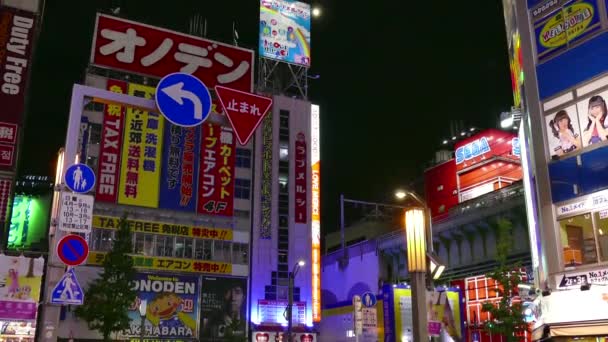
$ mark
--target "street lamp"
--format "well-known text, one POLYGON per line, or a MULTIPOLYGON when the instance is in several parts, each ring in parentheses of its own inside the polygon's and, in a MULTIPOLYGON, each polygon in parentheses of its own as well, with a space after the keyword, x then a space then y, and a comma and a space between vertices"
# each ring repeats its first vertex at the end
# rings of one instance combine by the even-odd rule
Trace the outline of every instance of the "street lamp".
POLYGON ((145 337, 145 322, 147 306, 147 300, 143 299, 140 301, 139 308, 139 312, 141 317, 140 328, 140 341, 143 342, 145 337))
POLYGON ((293 292, 294 288, 295 278, 301 267, 305 266, 305 261, 301 259, 294 266, 292 271, 289 275, 288 297, 287 318, 288 322, 287 335, 287 342, 292 342, 292 322, 293 314, 292 316, 293 298, 293 292))
POLYGON ((322 13, 320 8, 318 7, 313 7, 312 12, 313 17, 320 17, 322 13))
POLYGON ((412 296, 413 332, 414 341, 424 342, 428 341, 428 328, 426 308, 426 294, 425 277, 427 270, 426 234, 425 213, 425 209, 418 208, 406 209, 405 216, 406 242, 407 247, 408 269, 411 278, 412 296))

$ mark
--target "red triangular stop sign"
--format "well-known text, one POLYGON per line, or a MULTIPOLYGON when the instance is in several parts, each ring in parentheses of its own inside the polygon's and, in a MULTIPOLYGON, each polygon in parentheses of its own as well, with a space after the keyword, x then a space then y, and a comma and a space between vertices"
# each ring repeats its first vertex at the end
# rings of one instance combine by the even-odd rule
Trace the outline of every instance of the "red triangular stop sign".
POLYGON ((215 86, 215 91, 234 130, 241 145, 246 145, 249 140, 265 116, 272 104, 272 99, 267 97, 219 86, 215 86))

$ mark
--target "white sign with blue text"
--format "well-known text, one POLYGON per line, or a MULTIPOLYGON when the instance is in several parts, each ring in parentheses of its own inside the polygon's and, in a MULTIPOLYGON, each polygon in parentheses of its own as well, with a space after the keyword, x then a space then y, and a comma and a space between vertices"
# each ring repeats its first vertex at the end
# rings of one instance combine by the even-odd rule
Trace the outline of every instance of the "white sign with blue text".
POLYGON ((176 125, 186 127, 191 127, 199 125, 208 118, 211 108, 212 102, 209 90, 204 83, 197 78, 189 74, 181 73, 173 73, 164 77, 157 86, 155 100, 160 112, 167 120, 176 125))
POLYGON ((73 267, 68 269, 68 270, 54 288, 51 294, 51 304, 68 305, 82 305, 84 300, 84 294, 81 287, 76 278, 73 267))
POLYGON ((486 153, 491 151, 490 146, 486 137, 483 137, 479 139, 458 148, 455 153, 456 163, 457 165, 467 160, 469 160, 486 153))
POLYGON ((84 164, 73 164, 67 168, 64 177, 64 181, 67 187, 74 192, 81 193, 86 193, 92 190, 95 184, 95 173, 88 165, 84 164))

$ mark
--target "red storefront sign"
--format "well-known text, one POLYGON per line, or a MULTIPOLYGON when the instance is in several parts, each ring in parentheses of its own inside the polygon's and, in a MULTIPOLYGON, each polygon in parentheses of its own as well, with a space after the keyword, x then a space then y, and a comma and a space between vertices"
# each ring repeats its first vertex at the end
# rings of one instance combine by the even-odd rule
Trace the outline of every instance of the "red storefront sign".
POLYGON ((35 17, 33 13, 22 11, 12 8, 4 7, 0 7, 0 102, 2 105, 2 119, 11 123, 20 124, 22 122, 28 76, 30 68, 30 64, 33 36, 35 28, 35 17))
POLYGON ((253 85, 253 71, 254 55, 253 51, 228 45, 214 41, 192 36, 106 15, 98 14, 94 36, 91 63, 100 66, 160 78, 175 72, 182 72, 194 75, 198 78, 208 87, 221 85, 244 91, 252 91, 253 85))
POLYGON ((202 131, 200 165, 199 170, 198 193, 197 212, 201 214, 212 215, 233 216, 233 202, 235 178, 236 144, 235 138, 231 128, 221 126, 216 124, 208 123, 201 126, 202 131))
POLYGON ((300 132, 296 135, 295 150, 295 200, 294 204, 295 206, 294 210, 295 214, 295 223, 307 223, 307 173, 306 175, 307 167, 307 156, 306 141, 304 133, 300 132))
POLYGON ((11 145, 0 145, 0 166, 9 167, 9 168, 13 166, 14 166, 14 162, 15 146, 11 145))
POLYGON ((17 137, 17 132, 18 128, 16 124, 9 123, 5 122, 0 122, 0 143, 10 144, 13 145, 16 143, 17 137))
MULTIPOLYGON (((122 147, 122 138, 124 126, 125 112, 124 106, 117 104, 107 104, 104 110, 102 139, 100 145, 96 198, 97 201, 116 203, 118 196, 118 187, 120 176, 120 163, 122 147)), ((127 93, 127 83, 120 81, 108 79, 107 90, 118 93, 127 93)))

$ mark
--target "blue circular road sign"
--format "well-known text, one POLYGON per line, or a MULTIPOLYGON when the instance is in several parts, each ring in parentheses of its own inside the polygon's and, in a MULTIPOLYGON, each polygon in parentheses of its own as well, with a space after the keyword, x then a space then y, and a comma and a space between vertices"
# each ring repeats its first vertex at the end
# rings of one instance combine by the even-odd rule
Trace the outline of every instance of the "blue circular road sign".
POLYGON ((369 292, 365 292, 361 297, 363 305, 366 307, 373 307, 375 306, 377 302, 377 298, 376 297, 373 293, 369 292))
POLYGON ((64 181, 68 188, 73 191, 79 193, 84 193, 88 192, 94 188, 95 182, 95 173, 88 165, 84 164, 74 164, 67 168, 64 177, 64 181))
POLYGON ((63 237, 59 242, 57 246, 57 254, 62 262, 69 266, 77 266, 83 263, 87 260, 89 252, 89 248, 87 243, 85 239, 78 235, 71 234, 63 237))
POLYGON ((204 83, 197 78, 189 74, 181 73, 173 73, 164 77, 157 86, 155 98, 157 106, 165 118, 172 123, 179 126, 191 127, 201 124, 209 115, 212 104, 210 93, 204 83))

